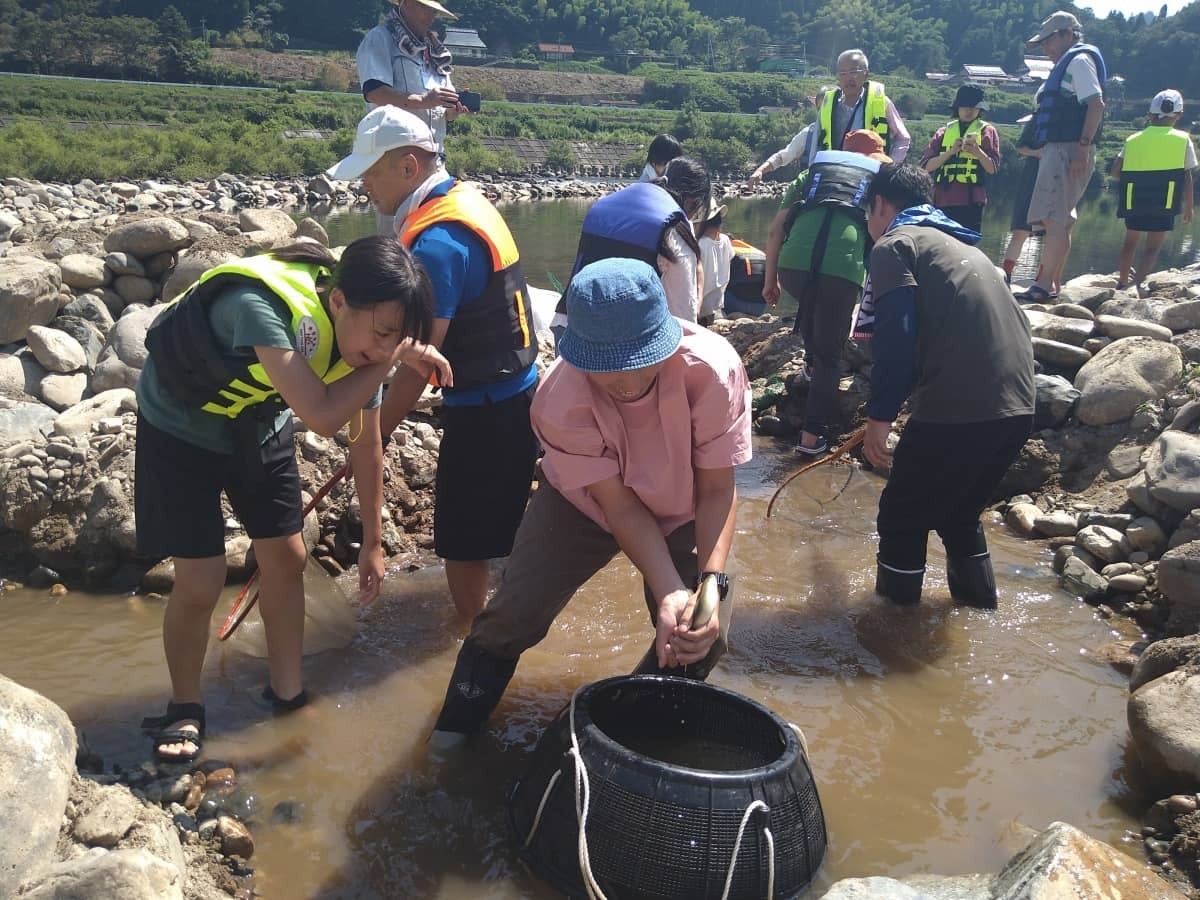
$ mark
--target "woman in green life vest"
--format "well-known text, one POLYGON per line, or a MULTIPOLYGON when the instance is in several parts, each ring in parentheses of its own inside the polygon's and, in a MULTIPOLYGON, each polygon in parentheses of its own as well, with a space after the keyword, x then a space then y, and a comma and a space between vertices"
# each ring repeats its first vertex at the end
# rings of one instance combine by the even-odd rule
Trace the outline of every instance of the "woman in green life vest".
POLYGON ((983 90, 979 85, 965 83, 958 88, 953 105, 954 119, 934 133, 921 159, 921 166, 934 177, 934 205, 948 216, 976 232, 981 232, 984 206, 987 202, 986 179, 998 170, 1000 162, 999 136, 995 128, 980 117, 988 109, 983 90))
POLYGON ((159 317, 145 338, 149 356, 139 381, 135 497, 138 550, 148 558, 173 558, 175 585, 164 615, 163 640, 173 692, 165 714, 142 723, 154 731, 155 756, 166 761, 190 761, 199 754, 206 721, 200 684, 213 611, 226 578, 222 491, 252 542, 261 576, 260 607, 267 637, 269 681, 262 695, 278 712, 299 708, 308 700, 300 677, 304 616, 302 504, 293 437, 292 410, 312 432, 331 437, 346 425, 364 531, 359 561, 360 603, 371 603, 378 595, 384 571, 381 537, 382 453, 379 420, 382 381, 392 366, 403 363, 448 380, 449 366, 436 350, 424 345, 432 330, 433 294, 426 272, 394 238, 371 237, 350 244, 339 259, 311 241, 211 268, 159 317))

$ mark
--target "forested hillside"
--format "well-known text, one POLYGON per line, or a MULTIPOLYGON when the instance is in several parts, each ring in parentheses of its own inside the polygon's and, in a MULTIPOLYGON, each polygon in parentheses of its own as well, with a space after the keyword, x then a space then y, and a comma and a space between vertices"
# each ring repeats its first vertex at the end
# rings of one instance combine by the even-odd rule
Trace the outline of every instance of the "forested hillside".
MULTIPOLYGON (((877 72, 905 69, 917 74, 970 63, 1015 66, 1020 62, 1023 41, 1045 15, 1064 4, 1056 0, 753 0, 471 0, 446 0, 464 25, 478 28, 489 45, 511 55, 529 54, 538 41, 569 41, 586 54, 633 52, 726 71, 751 69, 773 52, 796 56, 803 49, 811 65, 832 69, 838 51, 854 45, 866 49, 877 72)), ((176 0, 174 6, 164 0, 0 0, 0 64, 29 71, 111 71, 118 74, 222 80, 206 58, 208 46, 351 49, 387 6, 382 0, 176 0)), ((1193 2, 1175 15, 1149 21, 1116 13, 1102 20, 1080 11, 1088 36, 1106 52, 1112 72, 1126 76, 1130 90, 1143 95, 1170 84, 1192 95, 1200 94, 1200 2, 1193 2)))

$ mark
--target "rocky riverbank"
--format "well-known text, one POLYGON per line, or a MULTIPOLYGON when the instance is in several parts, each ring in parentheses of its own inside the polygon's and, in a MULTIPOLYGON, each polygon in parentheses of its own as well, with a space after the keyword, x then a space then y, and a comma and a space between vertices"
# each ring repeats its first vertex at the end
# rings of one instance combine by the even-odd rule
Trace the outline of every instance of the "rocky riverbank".
MULTIPOLYGON (((1128 710, 1130 738, 1146 777, 1163 798, 1148 813, 1143 834, 1147 856, 1167 874, 1200 886, 1200 818, 1195 791, 1200 785, 1200 634, 1200 403, 1200 266, 1153 275, 1141 291, 1118 291, 1112 276, 1085 276, 1066 284, 1056 304, 1028 306, 1038 370, 1035 432, 1005 480, 992 515, 1034 544, 1030 555, 1050 559, 1065 589, 1095 606, 1101 616, 1127 615, 1141 625, 1147 640, 1096 647, 1096 654, 1131 674, 1128 710)), ((742 354, 753 382, 756 428, 763 434, 794 435, 800 427, 807 390, 802 343, 775 318, 718 324, 742 354)), ((839 396, 845 430, 860 424, 870 378, 869 349, 849 341, 839 396)))

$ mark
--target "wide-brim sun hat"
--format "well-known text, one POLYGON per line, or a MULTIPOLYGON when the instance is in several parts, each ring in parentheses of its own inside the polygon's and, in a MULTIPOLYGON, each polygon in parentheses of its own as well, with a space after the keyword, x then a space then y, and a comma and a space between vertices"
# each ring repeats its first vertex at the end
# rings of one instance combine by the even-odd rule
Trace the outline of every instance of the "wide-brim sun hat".
POLYGON ((676 352, 682 339, 682 327, 670 312, 660 278, 654 269, 642 261, 612 257, 584 267, 573 277, 566 293, 567 326, 558 344, 559 355, 568 364, 586 373, 611 373, 637 370, 662 363, 676 352))
POLYGON ((696 220, 701 224, 705 223, 715 218, 719 215, 723 215, 727 210, 727 204, 720 204, 714 196, 710 194, 705 212, 696 220))
POLYGON ((409 147, 417 148, 433 153, 437 153, 437 146, 427 123, 408 111, 392 106, 380 106, 367 113, 357 127, 352 153, 325 171, 328 176, 341 180, 353 180, 359 178, 390 150, 409 147))
MULTIPOLYGON (((453 20, 457 20, 458 16, 450 11, 440 3, 435 0, 412 0, 415 2, 432 9, 437 12, 439 16, 453 20)), ((399 6, 402 0, 388 0, 392 5, 399 6)))

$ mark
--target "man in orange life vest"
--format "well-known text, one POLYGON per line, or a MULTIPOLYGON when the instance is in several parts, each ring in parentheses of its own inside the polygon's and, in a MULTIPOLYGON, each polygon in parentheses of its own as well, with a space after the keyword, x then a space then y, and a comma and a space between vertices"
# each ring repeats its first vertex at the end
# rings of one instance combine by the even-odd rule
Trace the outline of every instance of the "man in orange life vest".
MULTIPOLYGON (((533 315, 516 245, 501 215, 480 192, 448 175, 439 164, 436 144, 427 124, 406 110, 383 105, 368 113, 359 124, 352 154, 328 171, 336 179, 360 178, 378 213, 394 216, 397 237, 427 269, 435 291, 435 319, 431 342, 451 361, 455 385, 443 392, 443 436, 439 450, 434 528, 435 550, 445 563, 450 594, 460 614, 472 620, 485 606, 490 559, 508 556, 529 495, 537 449, 528 413, 537 380, 537 345, 533 315)), ((426 382, 398 370, 381 406, 381 430, 386 440, 419 399, 426 382)))

